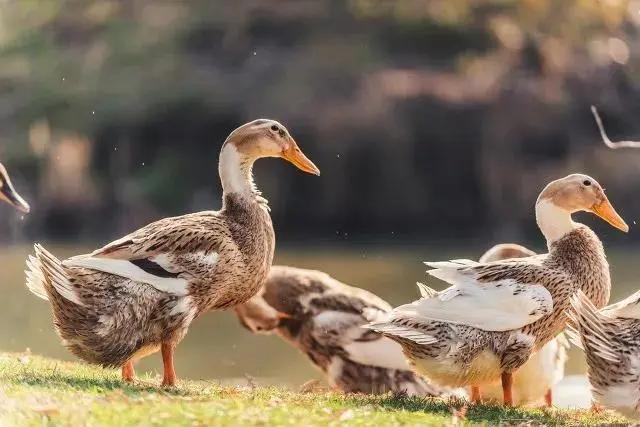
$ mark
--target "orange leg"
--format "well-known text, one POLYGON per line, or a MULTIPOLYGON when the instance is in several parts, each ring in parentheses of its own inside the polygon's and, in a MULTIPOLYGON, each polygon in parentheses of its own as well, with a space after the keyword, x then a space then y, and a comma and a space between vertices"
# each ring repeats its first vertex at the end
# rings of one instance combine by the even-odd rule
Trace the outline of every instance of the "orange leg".
POLYGON ((133 362, 133 361, 129 360, 131 361, 125 362, 122 366, 121 372, 123 381, 128 382, 132 382, 136 379, 135 372, 133 362))
POLYGON ((552 390, 550 389, 548 389, 544 397, 546 406, 548 407, 552 407, 553 405, 553 397, 552 390))
POLYGON ((599 404, 595 401, 592 401, 591 410, 592 413, 598 414, 602 413, 604 410, 604 408, 599 404))
POLYGON ((480 387, 476 386, 471 386, 471 401, 475 404, 480 404, 482 400, 481 391, 480 392, 480 387))
POLYGON ((502 380, 503 396, 503 402, 505 406, 513 406, 512 383, 512 373, 502 373, 501 380, 502 380))
POLYGON ((176 382, 176 376, 174 366, 174 352, 175 346, 171 343, 164 343, 164 341, 161 345, 161 350, 164 368, 164 374, 163 378, 162 385, 166 387, 174 386, 176 382))

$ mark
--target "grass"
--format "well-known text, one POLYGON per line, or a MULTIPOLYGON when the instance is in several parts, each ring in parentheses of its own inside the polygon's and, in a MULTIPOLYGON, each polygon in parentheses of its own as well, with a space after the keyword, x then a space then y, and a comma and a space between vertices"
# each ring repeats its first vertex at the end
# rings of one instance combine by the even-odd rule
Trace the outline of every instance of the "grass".
POLYGON ((78 363, 64 362, 26 354, 0 353, 0 426, 34 426, 53 425, 57 426, 144 425, 148 426, 203 425, 229 426, 264 425, 306 426, 345 425, 353 426, 404 425, 523 425, 583 425, 626 424, 625 419, 612 413, 593 414, 588 411, 551 409, 505 409, 497 406, 469 405, 464 416, 453 415, 455 411, 466 406, 466 401, 415 398, 387 395, 380 396, 348 395, 323 391, 299 393, 273 387, 237 387, 222 386, 213 381, 180 381, 179 386, 168 390, 157 387, 158 379, 145 376, 136 384, 128 385, 119 381, 119 372, 78 363))

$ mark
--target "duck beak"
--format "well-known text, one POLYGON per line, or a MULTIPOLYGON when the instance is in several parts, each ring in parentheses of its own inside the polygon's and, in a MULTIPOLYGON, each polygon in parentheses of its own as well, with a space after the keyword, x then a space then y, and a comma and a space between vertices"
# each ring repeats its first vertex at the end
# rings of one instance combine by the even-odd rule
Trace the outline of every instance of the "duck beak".
POLYGON ((614 227, 624 232, 628 232, 629 226, 625 222, 619 215, 611 204, 606 196, 602 194, 603 200, 591 207, 591 211, 614 227))
POLYGON ((280 320, 291 319, 294 317, 286 313, 280 312, 278 311, 276 314, 276 317, 280 320))
POLYGON ((3 200, 13 206, 21 212, 24 213, 29 213, 30 209, 29 205, 14 189, 12 185, 9 181, 5 181, 4 184, 0 190, 0 200, 3 200))
POLYGON ((291 163, 301 170, 305 172, 319 176, 320 175, 320 171, 312 161, 306 157, 302 151, 299 148, 296 142, 291 138, 289 148, 282 152, 282 157, 291 163))

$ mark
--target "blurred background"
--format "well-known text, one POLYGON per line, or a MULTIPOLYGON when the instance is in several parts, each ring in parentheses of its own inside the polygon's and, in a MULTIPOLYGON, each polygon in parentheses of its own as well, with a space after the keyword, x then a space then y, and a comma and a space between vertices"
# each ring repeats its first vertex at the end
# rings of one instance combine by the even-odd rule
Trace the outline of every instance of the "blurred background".
MULTIPOLYGON (((578 171, 592 175, 607 188, 610 199, 632 228, 628 236, 587 215, 578 216, 597 231, 608 249, 615 283, 613 298, 623 297, 640 287, 634 262, 640 254, 640 235, 633 226, 640 213, 640 150, 610 150, 603 145, 588 107, 597 105, 612 139, 640 137, 640 0, 419 0, 173 1, 165 0, 19 1, 0 1, 0 159, 7 167, 19 192, 32 204, 32 213, 24 218, 3 205, 0 220, 3 307, 0 311, 0 350, 25 350, 70 359, 53 332, 47 305, 29 294, 23 286, 23 263, 33 241, 47 242, 60 257, 85 252, 158 218, 219 207, 221 190, 217 174, 217 154, 228 132, 247 121, 264 116, 282 121, 323 174, 320 178, 305 175, 279 160, 258 161, 255 180, 270 202, 278 239, 277 262, 322 269, 349 283, 373 290, 396 305, 415 297, 414 281, 424 279, 424 258, 477 257, 492 244, 512 240, 543 251, 545 245, 534 221, 533 206, 540 189, 550 180, 578 171)), ((178 372, 187 377, 229 379, 249 375, 292 386, 318 375, 301 356, 274 337, 254 337, 238 326, 231 313, 213 313, 198 320, 177 353, 178 372)), ((584 371, 578 352, 572 354, 570 373, 584 371)), ((152 357, 142 367, 156 372, 161 364, 152 357)))

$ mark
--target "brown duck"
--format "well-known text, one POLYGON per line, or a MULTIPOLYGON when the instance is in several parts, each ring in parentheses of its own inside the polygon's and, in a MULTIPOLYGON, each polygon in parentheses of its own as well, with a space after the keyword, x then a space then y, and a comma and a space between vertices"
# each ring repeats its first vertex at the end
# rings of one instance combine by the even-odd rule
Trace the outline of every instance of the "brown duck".
POLYGON ((454 285, 437 294, 394 309, 385 319, 373 323, 368 327, 400 342, 415 369, 437 383, 446 386, 478 386, 498 380, 502 381, 504 404, 513 405, 512 373, 524 364, 533 352, 541 348, 565 327, 570 298, 578 290, 583 290, 599 308, 608 302, 610 291, 609 268, 601 242, 591 229, 572 220, 571 213, 579 211, 592 212, 624 232, 629 228, 612 207, 600 185, 590 176, 574 174, 547 184, 536 202, 536 220, 547 241, 549 253, 541 255, 488 263, 460 260, 427 264, 434 268, 427 273, 454 285))
POLYGON ((275 238, 267 204, 255 187, 252 177, 252 167, 255 160, 265 157, 282 157, 306 172, 319 175, 319 170, 300 150, 286 128, 276 121, 261 119, 245 124, 232 132, 222 146, 219 161, 219 172, 223 190, 222 209, 163 219, 148 225, 89 254, 74 257, 62 262, 39 245, 35 245, 35 255, 28 259, 27 286, 36 295, 50 301, 56 329, 66 347, 83 360, 105 366, 122 367, 122 378, 128 382, 134 379, 134 361, 161 349, 164 367, 163 386, 175 385, 176 379, 173 363, 174 349, 186 333, 191 321, 206 311, 232 307, 249 299, 260 289, 269 272, 274 252, 275 238))
POLYGON ((380 334, 362 328, 367 322, 367 316, 375 317, 392 309, 389 304, 372 293, 342 283, 323 272, 282 266, 273 266, 262 290, 246 303, 235 307, 236 314, 244 326, 255 333, 276 333, 307 356, 311 362, 325 374, 331 386, 344 392, 374 393, 396 392, 422 396, 434 396, 442 394, 442 390, 429 384, 412 372, 402 352, 401 346, 380 334))

